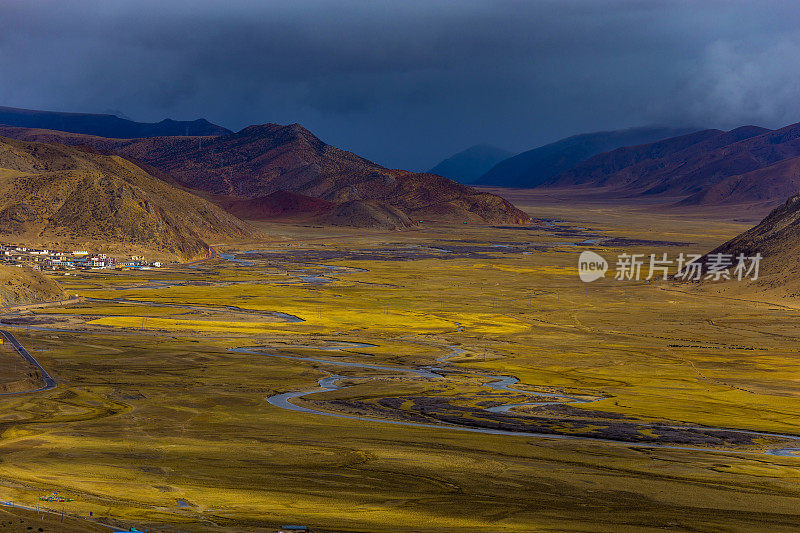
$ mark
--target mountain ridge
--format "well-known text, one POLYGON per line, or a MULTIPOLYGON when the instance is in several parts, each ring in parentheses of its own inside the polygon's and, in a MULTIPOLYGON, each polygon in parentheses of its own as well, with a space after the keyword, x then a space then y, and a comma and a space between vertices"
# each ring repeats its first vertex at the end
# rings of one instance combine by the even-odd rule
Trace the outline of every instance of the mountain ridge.
POLYGON ((529 216, 506 201, 492 194, 479 191, 437 175, 386 168, 348 151, 329 145, 298 124, 283 125, 268 123, 249 126, 235 133, 212 137, 158 137, 124 140, 12 127, 0 127, 0 134, 29 139, 45 138, 67 144, 92 146, 104 153, 112 153, 154 167, 185 188, 213 198, 222 196, 249 199, 264 197, 279 191, 288 191, 338 204, 355 201, 383 204, 384 214, 388 216, 391 207, 400 209, 412 220, 453 221, 520 224, 529 222, 529 216))
POLYGON ((0 106, 0 123, 12 126, 42 129, 47 129, 112 138, 136 138, 175 135, 195 135, 210 136, 231 133, 228 129, 210 122, 203 118, 190 121, 178 121, 167 118, 155 123, 138 122, 108 114, 80 113, 45 111, 0 106))
POLYGON ((640 144, 674 136, 680 133, 688 133, 695 130, 689 128, 642 127, 620 130, 604 131, 574 135, 521 153, 499 162, 474 182, 480 185, 529 188, 539 186, 554 176, 595 155, 623 146, 640 144))
POLYGON ((643 195, 665 195, 686 197, 675 204, 680 206, 759 202, 775 205, 794 192, 798 181, 793 171, 798 166, 788 161, 800 156, 800 124, 793 124, 777 130, 771 130, 755 126, 742 126, 728 131, 704 130, 690 135, 668 139, 647 145, 622 148, 595 156, 548 181, 544 186, 565 187, 578 185, 588 187, 610 187, 620 195, 631 197, 643 195))

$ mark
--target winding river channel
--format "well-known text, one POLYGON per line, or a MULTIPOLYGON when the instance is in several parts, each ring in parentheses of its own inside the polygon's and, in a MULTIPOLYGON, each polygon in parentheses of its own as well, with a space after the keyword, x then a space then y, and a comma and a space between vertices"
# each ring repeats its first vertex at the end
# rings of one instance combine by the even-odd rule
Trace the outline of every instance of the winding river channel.
MULTIPOLYGON (((513 387, 520 381, 513 376, 486 374, 451 365, 450 360, 464 353, 463 349, 454 345, 449 347, 450 353, 436 360, 446 368, 434 366, 415 367, 385 366, 360 362, 288 355, 269 352, 270 347, 258 347, 232 348, 231 352, 251 354, 354 369, 363 369, 368 373, 344 376, 333 373, 319 380, 317 389, 286 392, 267 397, 268 403, 279 408, 313 415, 423 428, 439 431, 462 431, 486 434, 605 443, 640 448, 654 448, 728 454, 762 454, 791 457, 800 456, 800 436, 726 428, 654 425, 645 423, 637 424, 643 429, 654 428, 710 432, 722 432, 744 436, 779 439, 798 442, 798 446, 769 449, 760 451, 712 448, 620 440, 568 434, 518 431, 445 423, 430 423, 396 420, 325 411, 297 404, 293 401, 313 394, 347 389, 337 384, 344 379, 374 379, 374 372, 388 372, 423 380, 438 380, 455 371, 471 378, 482 378, 484 388, 531 396, 536 401, 511 403, 482 408, 489 413, 514 415, 517 407, 535 407, 582 404, 605 400, 605 396, 583 397, 555 392, 531 391, 513 387)), ((337 279, 331 275, 363 271, 363 269, 314 263, 304 263, 303 268, 290 271, 302 283, 329 283, 337 279), (315 270, 326 269, 326 275, 315 274, 315 270)), ((375 347, 370 344, 340 341, 335 344, 324 346, 297 345, 280 347, 284 349, 311 349, 323 351, 350 351, 360 348, 375 347)), ((254 250, 244 253, 249 259, 243 259, 232 254, 220 254, 221 258, 243 267, 254 267, 258 259, 253 258, 265 250, 254 250)), ((275 311, 264 313, 290 322, 303 320, 302 318, 275 311)), ((560 243, 583 246, 595 244, 597 235, 581 235, 585 238, 580 242, 560 243)), ((167 281, 159 286, 170 286, 167 281)), ((138 302, 152 305, 156 302, 138 302)), ((370 354, 353 354, 364 357, 370 354)), ((207 310, 197 306, 195 310, 207 310)), ((234 312, 243 310, 230 308, 234 312)))
MULTIPOLYGON (((316 409, 294 402, 310 395, 346 389, 353 385, 340 386, 339 382, 345 379, 369 380, 386 373, 411 379, 429 381, 452 379, 456 374, 472 381, 480 381, 482 387, 531 397, 531 401, 527 402, 476 407, 494 415, 519 415, 513 411, 521 407, 567 406, 602 401, 606 396, 571 395, 550 391, 533 391, 514 387, 520 382, 515 376, 487 374, 452 364, 450 360, 463 354, 464 350, 458 346, 449 346, 450 353, 437 359, 435 365, 411 367, 382 365, 365 362, 275 353, 271 350, 309 349, 328 352, 346 351, 349 356, 373 357, 369 354, 353 351, 376 346, 368 343, 339 341, 326 345, 290 345, 230 348, 230 352, 278 358, 333 367, 346 368, 351 371, 345 376, 332 372, 318 381, 315 389, 285 392, 268 397, 266 402, 278 408, 314 415, 421 428, 438 431, 463 431, 484 434, 604 443, 639 448, 653 448, 727 454, 758 455, 764 454, 776 456, 795 457, 800 456, 800 436, 794 435, 735 429, 697 426, 670 426, 636 422, 637 429, 672 429, 687 432, 723 432, 729 436, 769 438, 797 442, 797 446, 757 450, 686 446, 650 441, 644 442, 582 435, 502 429, 450 422, 432 423, 365 416, 316 409)), ((212 307, 113 298, 99 301, 186 308, 198 311, 212 311, 212 307)), ((228 305, 226 312, 268 315, 287 322, 301 322, 303 318, 276 311, 256 312, 228 305)), ((19 354, 39 369, 46 385, 38 391, 47 390, 55 386, 55 382, 18 342, 11 342, 19 354)), ((294 269, 295 275, 299 274, 300 282, 315 283, 335 281, 335 277, 325 277, 294 269)), ((360 270, 319 264, 306 266, 321 268, 338 274, 360 270)), ((19 325, 14 327, 68 332, 61 329, 19 325)), ((223 259, 234 262, 236 257, 221 253, 223 259)), ((155 282, 158 288, 170 286, 171 282, 155 282)), ((11 341, 11 332, 2 332, 11 341)), ((92 333, 85 331, 74 331, 84 335, 92 333)), ((247 261, 239 264, 250 266, 251 262, 247 261)))
MULTIPOLYGON (((292 400, 323 392, 349 389, 336 384, 342 379, 368 379, 374 377, 368 374, 344 376, 333 374, 319 379, 317 389, 286 392, 267 397, 267 402, 278 408, 315 415, 363 421, 432 429, 440 431, 461 431, 497 435, 565 440, 576 440, 620 445, 639 448, 654 448, 727 454, 766 455, 796 457, 800 452, 800 447, 785 447, 760 451, 708 448, 599 438, 576 435, 505 430, 445 423, 433 424, 379 418, 324 411, 296 404, 292 400)), ((511 387, 519 382, 517 377, 476 373, 460 368, 470 376, 488 378, 484 386, 492 389, 534 396, 538 398, 553 398, 549 400, 524 403, 513 403, 486 408, 486 412, 507 413, 517 407, 574 404, 600 401, 606 397, 585 398, 550 392, 534 392, 511 387)), ((236 352, 328 365, 369 370, 387 371, 410 375, 418 379, 430 380, 443 379, 445 370, 433 366, 413 367, 384 366, 348 361, 296 356, 272 353, 258 347, 230 349, 236 352)), ((656 427, 686 430, 716 431, 739 434, 743 436, 782 439, 800 442, 800 436, 726 428, 719 428, 696 426, 655 426, 651 424, 641 424, 642 429, 656 427)), ((347 350, 357 347, 369 347, 358 343, 342 343, 341 345, 321 347, 303 346, 323 350, 347 350)), ((451 345, 451 353, 437 360, 447 365, 447 360, 461 354, 464 350, 451 345)))

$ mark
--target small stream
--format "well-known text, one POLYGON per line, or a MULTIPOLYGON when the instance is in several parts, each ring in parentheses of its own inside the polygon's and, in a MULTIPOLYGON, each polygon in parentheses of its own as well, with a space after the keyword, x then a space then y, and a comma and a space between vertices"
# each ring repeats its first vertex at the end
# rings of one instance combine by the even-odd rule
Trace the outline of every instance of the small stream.
MULTIPOLYGON (((345 376, 334 374, 320 379, 316 389, 281 393, 268 397, 267 402, 273 406, 288 410, 316 415, 380 423, 433 429, 441 431, 465 431, 484 434, 529 437, 563 440, 578 440, 613 444, 639 448, 655 448, 712 453, 751 455, 768 455, 789 457, 800 456, 800 447, 792 447, 769 449, 762 451, 730 450, 606 439, 573 435, 504 430, 442 423, 432 424, 368 417, 323 411, 295 404, 291 401, 311 394, 347 389, 337 385, 338 381, 345 379, 371 378, 369 375, 355 376, 345 376)), ((588 399, 552 392, 536 392, 512 387, 520 381, 516 377, 476 373, 470 375, 492 379, 482 385, 491 389, 531 395, 540 398, 553 398, 553 401, 540 401, 508 404, 485 408, 488 413, 507 413, 517 407, 573 404, 596 402, 607 398, 601 397, 588 399)), ((269 353, 262 348, 233 348, 233 352, 259 355, 345 367, 413 374, 422 379, 443 379, 445 370, 435 367, 404 367, 375 365, 355 362, 269 353)), ((784 434, 724 428, 677 426, 658 426, 643 424, 642 427, 656 427, 689 430, 730 432, 763 437, 778 438, 800 442, 800 436, 784 434)), ((375 346, 361 343, 348 344, 341 346, 302 346, 306 348, 334 351, 357 347, 375 346)), ((437 359, 437 362, 448 364, 448 360, 462 354, 464 350, 456 346, 450 346, 451 353, 437 359)))

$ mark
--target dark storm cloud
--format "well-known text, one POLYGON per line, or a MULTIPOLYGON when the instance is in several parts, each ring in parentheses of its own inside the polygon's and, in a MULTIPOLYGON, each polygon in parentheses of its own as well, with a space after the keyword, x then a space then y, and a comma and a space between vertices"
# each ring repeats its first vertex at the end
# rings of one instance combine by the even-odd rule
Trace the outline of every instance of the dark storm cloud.
POLYGON ((777 126, 800 120, 800 30, 796 2, 564 0, 544 1, 408 1, 162 2, 48 2, 6 1, 0 5, 0 105, 78 111, 118 109, 137 120, 203 117, 234 129, 260 122, 301 122, 329 142, 393 166, 424 168, 451 152, 483 140, 518 151, 574 133, 654 123, 730 127, 744 123, 777 126))

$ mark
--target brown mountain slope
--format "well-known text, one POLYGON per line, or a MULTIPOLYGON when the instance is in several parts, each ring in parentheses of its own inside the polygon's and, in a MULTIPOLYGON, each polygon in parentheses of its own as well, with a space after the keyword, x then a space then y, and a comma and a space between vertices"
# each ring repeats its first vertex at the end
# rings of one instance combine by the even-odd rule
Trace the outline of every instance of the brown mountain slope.
POLYGON ((147 254, 184 260, 203 256, 209 253, 208 241, 249 238, 254 232, 249 226, 204 199, 175 188, 152 176, 134 164, 118 156, 97 155, 81 148, 0 138, 0 240, 11 243, 36 244, 54 248, 77 247, 119 254, 147 254))
POLYGON ((6 265, 0 265, 0 307, 10 307, 29 304, 62 300, 66 297, 58 283, 51 279, 29 268, 6 265))
POLYGON ((186 138, 162 138, 144 139, 118 148, 119 153, 145 161, 172 175, 185 186, 214 193, 251 198, 268 195, 280 190, 291 191, 337 203, 359 200, 379 201, 404 211, 413 218, 519 223, 526 222, 529 217, 504 200, 431 174, 418 174, 385 168, 349 152, 328 145, 298 124, 286 126, 267 124, 260 126, 251 126, 234 134, 201 140, 186 138))
POLYGON ((240 198, 225 196, 213 196, 213 201, 228 211, 245 220, 273 220, 278 221, 305 222, 325 225, 388 229, 395 230, 405 228, 414 224, 402 210, 382 202, 353 200, 340 203, 336 203, 288 191, 278 191, 268 195, 254 198, 240 198))
POLYGON ((715 184, 696 193, 681 201, 679 205, 716 205, 722 203, 736 203, 763 202, 767 204, 774 204, 776 198, 785 198, 800 191, 800 157, 787 159, 760 169, 728 177, 715 184))
POLYGON ((55 143, 72 146, 89 146, 102 153, 109 152, 120 146, 131 142, 127 139, 121 139, 101 137, 92 135, 82 134, 53 130, 0 125, 0 137, 6 137, 24 141, 35 142, 55 143))
POLYGON ((184 187, 212 194, 211 199, 222 196, 246 199, 265 197, 279 191, 289 191, 339 204, 355 200, 383 203, 403 211, 413 219, 516 223, 529 222, 528 216, 503 199, 431 174, 418 174, 383 167, 349 152, 328 145, 300 125, 267 124, 249 127, 233 134, 215 137, 158 137, 128 141, 5 127, 0 127, 0 134, 34 139, 46 136, 58 136, 61 142, 94 146, 99 150, 109 150, 137 161, 145 162, 168 174, 184 187))
POLYGON ((288 218, 307 217, 311 218, 329 213, 336 204, 320 199, 286 191, 277 191, 268 195, 252 198, 241 198, 226 196, 219 196, 213 199, 215 203, 240 218, 247 220, 264 220, 288 218))
POLYGON ((707 282, 701 284, 700 289, 723 294, 727 297, 740 297, 764 299, 770 301, 782 301, 789 297, 795 304, 800 296, 800 194, 796 194, 770 213, 757 225, 711 251, 701 260, 707 264, 710 260, 708 255, 720 253, 730 254, 735 258, 740 254, 750 257, 760 254, 762 258, 760 262, 758 280, 753 280, 747 275, 743 281, 732 280, 725 283, 707 282))
POLYGON ((317 219, 319 222, 337 226, 344 226, 378 228, 392 230, 401 229, 412 225, 412 222, 404 212, 394 207, 369 201, 351 200, 334 206, 332 210, 317 219))
POLYGON ((761 264, 761 274, 783 273, 792 276, 800 282, 800 193, 788 199, 784 204, 775 209, 756 226, 725 243, 709 253, 727 253, 736 254, 743 253, 749 257, 759 252, 763 257, 761 264))
POLYGON ((272 123, 261 126, 251 126, 231 135, 201 141, 193 138, 163 138, 142 139, 118 149, 120 153, 148 162, 172 175, 186 186, 218 194, 252 197, 263 196, 279 190, 288 190, 330 200, 341 178, 347 180, 349 185, 356 183, 359 175, 385 170, 379 166, 346 151, 327 145, 299 125, 281 126, 272 123))

